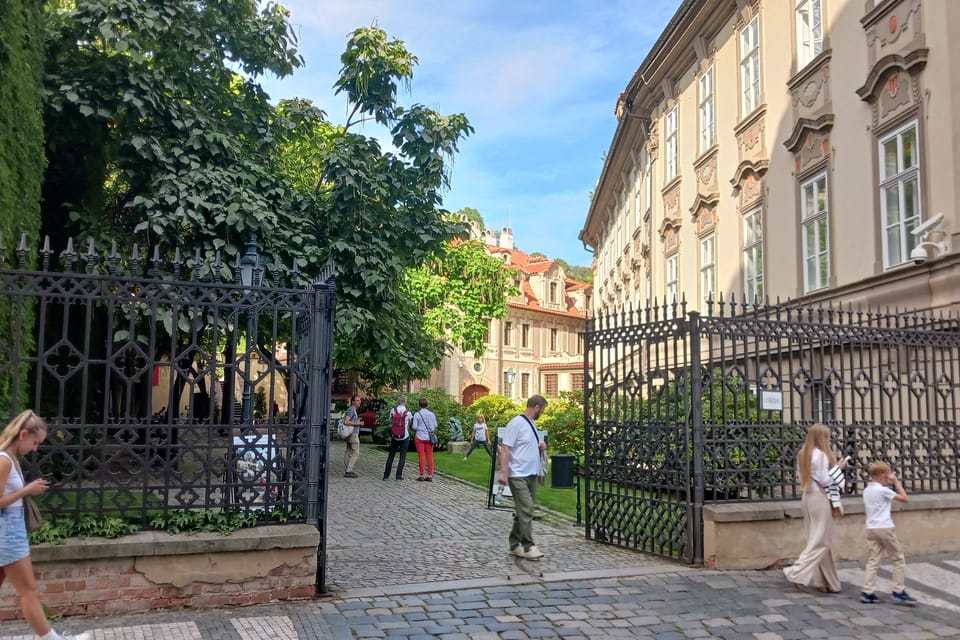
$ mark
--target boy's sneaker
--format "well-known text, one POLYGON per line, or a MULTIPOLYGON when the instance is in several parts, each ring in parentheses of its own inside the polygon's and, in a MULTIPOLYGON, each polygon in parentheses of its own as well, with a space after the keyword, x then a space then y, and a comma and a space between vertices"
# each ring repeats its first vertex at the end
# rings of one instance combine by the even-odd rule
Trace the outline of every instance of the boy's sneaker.
POLYGON ((879 598, 873 593, 861 592, 860 597, 860 601, 863 603, 871 604, 879 602, 879 598))
POLYGON ((915 606, 918 601, 910 595, 905 591, 899 592, 893 592, 891 597, 894 603, 907 606, 915 606))

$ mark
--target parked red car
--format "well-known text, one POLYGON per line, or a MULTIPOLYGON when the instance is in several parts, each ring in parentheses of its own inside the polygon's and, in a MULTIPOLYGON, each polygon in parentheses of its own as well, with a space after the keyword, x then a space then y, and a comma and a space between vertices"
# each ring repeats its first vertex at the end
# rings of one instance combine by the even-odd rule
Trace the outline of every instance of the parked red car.
POLYGON ((378 413, 383 404, 383 400, 379 399, 363 399, 358 410, 358 416, 363 422, 363 426, 360 427, 360 435, 372 435, 377 426, 376 422, 378 413))

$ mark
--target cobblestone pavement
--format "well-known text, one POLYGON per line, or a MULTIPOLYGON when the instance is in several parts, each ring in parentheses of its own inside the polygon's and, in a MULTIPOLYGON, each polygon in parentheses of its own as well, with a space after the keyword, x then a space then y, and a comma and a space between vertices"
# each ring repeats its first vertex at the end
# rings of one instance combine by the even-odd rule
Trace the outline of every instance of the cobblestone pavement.
MULTIPOLYGON (((95 640, 292 640, 374 638, 469 640, 544 638, 588 639, 621 637, 670 639, 707 638, 773 640, 828 638, 834 640, 960 638, 960 558, 908 558, 908 590, 922 602, 912 609, 887 602, 866 606, 857 600, 863 566, 853 562, 839 567, 845 590, 838 595, 796 591, 778 571, 706 571, 582 540, 582 531, 563 518, 546 517, 536 522, 535 537, 548 556, 539 562, 523 561, 524 571, 507 557, 505 540, 510 524, 510 512, 485 509, 484 491, 443 477, 429 484, 415 482, 416 468, 408 465, 405 481, 381 480, 384 454, 364 446, 356 480, 342 478, 342 448, 334 442, 330 486, 328 596, 309 601, 201 611, 169 611, 113 617, 69 618, 63 628, 92 631, 95 640)), ((0 622, 0 640, 32 640, 23 621, 0 622)), ((877 594, 889 593, 889 572, 881 572, 877 594)))

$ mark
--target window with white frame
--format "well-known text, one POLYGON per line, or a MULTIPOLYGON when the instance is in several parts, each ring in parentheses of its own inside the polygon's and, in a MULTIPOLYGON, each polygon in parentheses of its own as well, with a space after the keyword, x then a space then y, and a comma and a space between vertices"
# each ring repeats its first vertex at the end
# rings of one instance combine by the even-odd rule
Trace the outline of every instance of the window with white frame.
POLYGON ((762 220, 762 207, 758 207, 744 214, 743 221, 744 285, 744 292, 748 302, 762 302, 764 293, 763 288, 763 243, 762 220))
POLYGON ((796 0, 797 55, 798 69, 802 68, 823 51, 822 0, 796 0))
POLYGON ((752 19, 740 32, 740 52, 741 86, 742 95, 741 102, 741 115, 745 116, 751 113, 760 105, 760 53, 759 30, 759 16, 752 19))
POLYGON ((700 77, 699 82, 699 126, 700 130, 699 143, 700 154, 706 151, 714 144, 715 134, 714 95, 714 68, 712 64, 700 77))
POLYGON ((550 344, 550 351, 559 351, 559 330, 556 328, 551 328, 549 336, 550 344))
POLYGON ((679 256, 677 252, 666 258, 665 271, 665 291, 666 295, 665 302, 668 306, 679 301, 679 256))
POLYGON ((883 247, 885 268, 893 267, 908 261, 909 256, 920 240, 910 232, 921 222, 919 146, 917 121, 913 121, 880 140, 880 186, 881 212, 884 228, 883 247))
POLYGON ((830 271, 829 256, 828 219, 827 178, 826 173, 821 173, 801 185, 801 228, 804 269, 804 291, 809 292, 827 288, 830 271))
POLYGON ((716 250, 716 238, 715 234, 710 234, 700 239, 700 294, 705 302, 712 302, 716 296, 716 267, 715 262, 716 250))
POLYGON ((678 173, 679 159, 678 136, 678 104, 666 113, 665 140, 666 166, 665 181, 668 182, 676 177, 678 173))

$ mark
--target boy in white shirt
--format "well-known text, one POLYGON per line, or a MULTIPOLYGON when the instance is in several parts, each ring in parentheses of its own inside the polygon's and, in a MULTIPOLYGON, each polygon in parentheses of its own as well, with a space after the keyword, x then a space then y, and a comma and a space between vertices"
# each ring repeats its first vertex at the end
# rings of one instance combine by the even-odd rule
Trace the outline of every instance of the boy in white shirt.
POLYGON ((862 495, 865 508, 867 537, 869 554, 866 565, 863 589, 859 599, 864 603, 876 603, 880 599, 873 593, 877 574, 883 555, 887 554, 892 557, 893 590, 892 599, 895 604, 914 606, 918 601, 905 591, 905 560, 900 543, 895 534, 891 511, 892 501, 907 502, 908 498, 902 484, 886 462, 873 462, 868 469, 871 480, 862 495))

